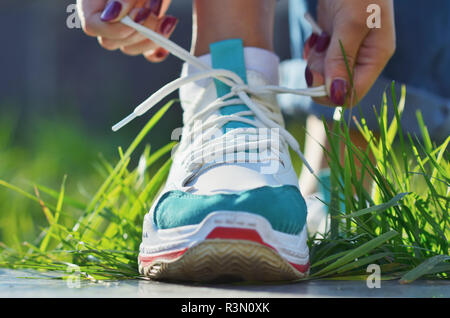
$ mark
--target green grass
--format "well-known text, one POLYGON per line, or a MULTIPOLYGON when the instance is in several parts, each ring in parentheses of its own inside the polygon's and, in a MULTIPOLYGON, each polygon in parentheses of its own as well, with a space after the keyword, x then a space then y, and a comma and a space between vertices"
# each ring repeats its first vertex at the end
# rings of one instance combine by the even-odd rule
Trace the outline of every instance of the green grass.
POLYGON ((404 90, 398 105, 393 84, 390 94, 397 114, 389 125, 387 118, 387 95, 384 95, 381 113, 377 114, 380 136, 376 139, 362 118, 361 123, 355 122, 368 144, 368 150, 359 149, 351 143, 347 123, 342 119, 334 124, 331 132, 324 123, 331 146, 330 151, 324 148, 331 172, 331 183, 332 201, 328 209, 332 217, 330 230, 324 238, 313 237, 311 255, 315 277, 332 276, 355 276, 364 274, 364 266, 374 262, 380 265, 385 278, 399 278, 402 283, 410 282, 425 275, 447 279, 450 269, 448 252, 449 222, 448 213, 450 200, 448 195, 450 176, 450 169, 447 150, 450 136, 440 145, 434 145, 428 135, 425 127, 418 116, 422 129, 422 140, 416 137, 403 135, 400 125, 401 111, 404 107, 404 90), (364 186, 366 177, 375 185, 372 193, 368 193, 364 186), (355 168, 354 157, 363 163, 359 178, 355 168), (343 143, 345 151, 344 164, 340 163, 340 147, 343 143), (346 206, 342 212, 340 206, 346 206), (398 141, 393 143, 398 134, 398 141), (370 161, 370 154, 375 159, 370 161))
MULTIPOLYGON (((20 188, 29 190, 35 195, 34 185, 45 185, 51 188, 58 189, 64 175, 68 173, 67 193, 79 201, 85 201, 101 180, 103 176, 99 173, 99 152, 108 158, 113 156, 116 151, 104 137, 98 137, 88 131, 76 120, 76 116, 68 117, 72 120, 63 120, 59 118, 41 118, 33 116, 33 120, 28 121, 14 111, 5 112, 4 109, 14 109, 8 105, 1 104, 0 109, 0 179, 5 180, 20 188)), ((43 229, 39 228, 48 224, 40 206, 33 201, 24 199, 23 195, 15 192, 6 191, 2 188, 0 192, 0 241, 14 248, 20 248, 21 242, 32 240, 38 236, 43 229)), ((79 213, 79 209, 75 209, 65 206, 64 213, 72 215, 79 213)), ((39 190, 40 196, 46 197, 45 193, 39 190)), ((64 223, 66 218, 64 215, 60 221, 64 223)))
MULTIPOLYGON (((332 177, 331 190, 333 199, 329 208, 332 219, 330 231, 322 236, 316 235, 309 238, 312 272, 308 279, 365 279, 367 264, 380 264, 383 279, 398 279, 405 284, 421 277, 446 279, 450 270, 448 241, 449 231, 448 224, 450 167, 447 149, 450 137, 438 146, 428 138, 426 127, 422 125, 423 139, 402 135, 399 120, 404 99, 403 91, 395 118, 388 122, 385 102, 379 117, 380 138, 376 139, 363 120, 359 124, 360 131, 369 144, 368 149, 357 149, 350 141, 348 124, 340 119, 330 131, 325 124, 331 149, 325 150, 332 177), (363 185, 367 178, 374 183, 374 191, 368 194, 363 185), (345 144, 345 165, 340 164, 339 144, 345 144), (364 163, 359 178, 353 161, 355 157, 364 163), (376 159, 374 163, 369 159, 371 154, 376 159), (339 208, 342 204, 346 207, 342 212, 339 208)), ((173 103, 168 103, 157 112, 125 151, 119 148, 120 159, 114 165, 102 159, 97 169, 104 181, 88 199, 70 196, 67 191, 71 177, 60 176, 61 182, 58 189, 50 189, 39 184, 20 187, 6 179, 0 180, 0 185, 5 189, 0 193, 17 193, 41 210, 40 215, 46 222, 40 233, 22 243, 19 227, 8 232, 8 244, 0 243, 0 267, 66 272, 70 264, 79 265, 84 279, 94 280, 139 279, 137 257, 141 236, 143 218, 165 181, 171 164, 169 154, 175 142, 155 151, 148 145, 139 153, 135 152, 173 103), (139 165, 130 165, 130 160, 139 157, 139 165)), ((398 104, 393 88, 390 97, 398 104)))

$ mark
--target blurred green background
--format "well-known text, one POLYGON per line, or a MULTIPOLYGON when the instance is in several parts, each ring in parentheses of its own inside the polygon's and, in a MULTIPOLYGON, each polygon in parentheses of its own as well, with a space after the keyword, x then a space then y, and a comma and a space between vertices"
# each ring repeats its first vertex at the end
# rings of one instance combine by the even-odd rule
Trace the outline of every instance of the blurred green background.
MULTIPOLYGON (((172 55, 161 64, 150 64, 142 57, 127 57, 118 52, 110 52, 102 49, 95 38, 86 37, 80 29, 67 28, 66 21, 70 14, 67 9, 75 0, 55 0, 26 1, 2 0, 0 4, 0 27, 4 38, 0 58, 0 178, 30 193, 35 194, 34 185, 42 185, 58 191, 64 175, 67 175, 66 194, 70 197, 86 203, 103 179, 99 165, 100 160, 115 162, 118 158, 118 146, 126 147, 154 112, 144 116, 117 133, 111 132, 111 126, 119 120, 153 92, 179 75, 182 63, 172 55)), ((48 224, 39 204, 0 186, 0 241, 12 247, 19 247, 22 241, 32 241, 38 236, 43 226, 48 224)), ((191 1, 173 1, 168 13, 181 19, 171 39, 185 48, 190 48, 191 32, 191 1)), ((148 138, 147 143, 156 149, 168 143, 172 129, 181 126, 181 113, 179 105, 174 105, 148 138)), ((278 1, 275 38, 276 51, 282 60, 289 57, 287 1, 278 1)), ((39 194, 46 202, 47 195, 40 190, 39 194)), ((167 99, 178 98, 176 93, 167 99)), ((295 125, 301 132, 300 125, 295 125)), ((138 158, 133 158, 135 165, 138 158)))

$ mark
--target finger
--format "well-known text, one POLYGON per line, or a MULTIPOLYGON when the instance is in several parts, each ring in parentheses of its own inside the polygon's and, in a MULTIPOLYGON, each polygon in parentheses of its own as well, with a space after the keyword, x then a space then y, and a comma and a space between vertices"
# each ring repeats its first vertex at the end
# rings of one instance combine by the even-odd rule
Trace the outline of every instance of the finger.
POLYGON ((145 6, 144 7, 150 9, 153 15, 154 15, 158 18, 160 18, 164 16, 170 6, 171 0, 149 0, 145 6))
MULTIPOLYGON (((330 38, 327 33, 324 32, 323 34, 314 36, 314 38, 310 37, 305 45, 305 55, 306 55, 308 64, 305 70, 305 79, 308 87, 314 87, 321 86, 325 84, 324 73, 325 66, 324 62, 325 58, 325 52, 328 47, 329 40, 330 38)), ((317 103, 327 105, 332 104, 328 97, 317 97, 312 99, 317 103)))
POLYGON ((134 20, 138 23, 141 21, 145 20, 148 15, 150 14, 154 16, 155 18, 159 18, 165 15, 165 13, 169 7, 171 1, 169 0, 139 0, 141 5, 139 5, 139 13, 134 20), (143 16, 140 19, 139 16, 143 16))
POLYGON ((328 94, 333 104, 341 106, 345 104, 350 87, 350 79, 349 70, 353 73, 353 68, 357 59, 360 47, 369 30, 366 26, 358 23, 352 23, 349 21, 344 21, 335 23, 330 43, 325 55, 324 66, 325 83, 328 94), (345 51, 345 59, 342 49, 345 51), (348 70, 347 67, 346 60, 348 64, 348 70))
MULTIPOLYGON (((313 70, 311 70, 310 66, 307 66, 305 70, 305 77, 308 87, 315 87, 324 85, 325 81, 323 74, 323 72, 317 72, 313 70)), ((330 105, 331 103, 330 99, 327 97, 314 97, 313 99, 316 103, 324 105, 330 105)))
POLYGON ((175 29, 177 24, 179 20, 177 18, 168 15, 162 18, 158 21, 159 23, 157 30, 158 34, 159 33, 167 38, 169 38, 175 29))
MULTIPOLYGON (((322 34, 318 35, 316 39, 312 43, 308 41, 309 48, 307 54, 307 63, 309 68, 311 72, 321 74, 322 79, 325 69, 325 58, 327 49, 330 42, 331 37, 329 36, 327 32, 322 32, 322 34)), ((324 86, 324 83, 319 84, 324 86)))
POLYGON ((124 39, 118 39, 120 40, 106 38, 104 37, 98 37, 99 43, 102 47, 108 50, 116 50, 122 47, 127 46, 134 45, 143 41, 146 40, 145 36, 144 36, 137 32, 136 32, 124 39))
POLYGON ((160 49, 154 50, 152 54, 148 53, 147 56, 145 56, 147 60, 154 63, 158 63, 163 61, 169 56, 169 52, 163 48, 158 48, 160 49))
MULTIPOLYGON (((100 45, 106 49, 111 50, 116 50, 120 48, 125 47, 136 45, 148 39, 145 36, 138 32, 135 32, 126 38, 122 39, 112 39, 105 37, 98 38, 100 45)), ((156 31, 159 24, 160 23, 156 17, 149 11, 143 13, 143 8, 134 8, 130 13, 130 17, 132 17, 136 22, 141 24, 152 30, 156 31)), ((157 47, 148 47, 148 49, 153 49, 157 47)), ((136 54, 131 54, 132 52, 128 55, 134 55, 136 54)))
POLYGON ((85 1, 81 0, 77 0, 77 12, 81 21, 83 28, 85 26, 87 18, 92 15, 99 12, 102 12, 107 2, 107 0, 85 1))
POLYGON ((120 23, 111 23, 119 20, 128 13, 138 23, 146 19, 149 13, 157 17, 166 11, 170 4, 170 0, 135 0, 105 1, 99 0, 97 1, 78 1, 78 10, 84 31, 87 35, 95 37, 101 36, 111 40, 122 40, 128 37, 136 31, 120 23))
MULTIPOLYGON (((329 43, 330 39, 329 34, 325 32, 320 35, 313 33, 307 41, 305 45, 304 55, 307 60, 308 64, 305 70, 305 79, 308 87, 315 87, 325 85, 324 71, 325 67, 325 53, 329 43)), ((331 105, 332 103, 329 98, 330 97, 324 96, 326 97, 314 97, 313 101, 319 104, 326 105, 331 105)))
MULTIPOLYGON (((157 20, 155 16, 150 16, 146 22, 146 26, 151 29, 159 33, 168 38, 173 32, 178 22, 176 18, 171 16, 167 16, 157 20)), ((121 47, 122 52, 129 55, 137 55, 142 54, 146 52, 152 52, 158 49, 158 45, 148 39, 146 39, 135 44, 121 47)), ((160 59, 162 58, 161 53, 159 53, 157 57, 160 59)))
MULTIPOLYGON (((355 96, 353 98, 352 104, 356 104, 360 99, 364 97, 383 70, 387 63, 394 53, 396 48, 396 42, 395 25, 393 13, 393 9, 385 11, 392 13, 388 14, 382 15, 382 23, 383 27, 380 29, 371 29, 360 48, 355 66, 353 79, 355 96)), ((391 7, 394 3, 390 3, 391 7)))
MULTIPOLYGON (((125 54, 135 56, 140 54, 144 54, 149 60, 153 62, 158 61, 162 61, 168 55, 167 51, 161 48, 156 44, 148 39, 146 39, 130 45, 125 45, 121 46, 121 51, 125 54)), ((157 20, 155 16, 150 16, 145 24, 151 29, 167 37, 168 38, 173 32, 179 19, 177 19, 171 16, 167 16, 157 20)))
MULTIPOLYGON (((160 19, 160 23, 158 27, 158 32, 167 38, 171 36, 175 29, 178 23, 178 19, 172 16, 165 16, 164 18, 160 19)), ((160 48, 153 50, 145 51, 143 54, 145 58, 151 62, 159 62, 165 59, 169 53, 164 48, 160 48)))
POLYGON ((127 38, 136 31, 120 23, 113 24, 109 24, 101 21, 100 17, 101 13, 100 13, 95 13, 87 17, 83 25, 83 29, 86 34, 90 36, 96 37, 100 36, 105 38, 118 40, 127 38))
POLYGON ((120 47, 120 49, 124 54, 134 56, 142 54, 145 52, 152 51, 158 48, 158 47, 155 43, 148 39, 146 39, 138 43, 132 45, 124 46, 120 47))
POLYGON ((355 96, 351 102, 351 105, 356 104, 369 90, 383 70, 389 60, 395 51, 395 35, 389 36, 375 32, 370 32, 359 52, 358 59, 355 64, 353 80, 355 96))
POLYGON ((306 41, 305 41, 303 53, 303 59, 307 60, 309 55, 309 53, 316 43, 318 38, 318 34, 316 33, 312 33, 310 37, 308 37, 306 41))
POLYGON ((102 17, 110 17, 118 14, 116 8, 120 5, 123 9, 122 4, 115 4, 115 1, 98 0, 96 1, 78 1, 78 11, 80 14, 80 18, 84 32, 89 36, 98 37, 98 36, 105 37, 109 39, 124 39, 132 34, 134 30, 120 23, 109 23, 102 20, 102 17))
POLYGON ((120 21, 123 18, 128 15, 130 11, 134 8, 138 1, 139 0, 109 0, 107 4, 100 17, 103 22, 111 23, 120 21))
POLYGON ((171 3, 171 0, 162 0, 162 2, 160 14, 158 17, 162 17, 166 15, 166 13, 171 3))

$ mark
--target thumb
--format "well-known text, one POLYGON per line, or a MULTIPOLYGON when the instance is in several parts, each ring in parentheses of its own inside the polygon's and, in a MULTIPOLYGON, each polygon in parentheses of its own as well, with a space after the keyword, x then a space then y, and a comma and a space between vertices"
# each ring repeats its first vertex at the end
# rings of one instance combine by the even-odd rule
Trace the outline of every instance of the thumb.
POLYGON ((139 0, 109 0, 103 11, 101 15, 101 20, 104 22, 118 22, 130 12, 139 0))
POLYGON ((353 72, 353 69, 358 56, 358 52, 361 45, 368 32, 367 28, 358 26, 357 29, 355 26, 348 23, 342 23, 334 26, 330 44, 325 57, 325 62, 324 71, 326 88, 331 101, 336 105, 341 106, 345 104, 350 88, 350 77, 345 60, 347 60, 350 72, 353 72), (343 49, 345 53, 345 57, 344 59, 343 49))

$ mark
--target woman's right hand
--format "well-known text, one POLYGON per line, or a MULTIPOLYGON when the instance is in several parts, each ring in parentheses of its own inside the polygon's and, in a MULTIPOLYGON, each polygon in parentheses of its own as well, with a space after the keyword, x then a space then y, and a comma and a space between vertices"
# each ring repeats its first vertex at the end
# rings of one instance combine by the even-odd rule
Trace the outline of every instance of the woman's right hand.
POLYGON ((152 62, 161 62, 168 56, 169 52, 148 39, 133 29, 119 22, 121 19, 128 15, 136 22, 141 24, 154 31, 159 33, 168 38, 174 30, 178 21, 175 17, 165 15, 170 4, 171 0, 77 0, 78 9, 78 13, 81 20, 83 29, 86 34, 97 38, 101 46, 108 50, 115 50, 119 49, 125 54, 134 56, 142 54, 146 59, 152 62))

